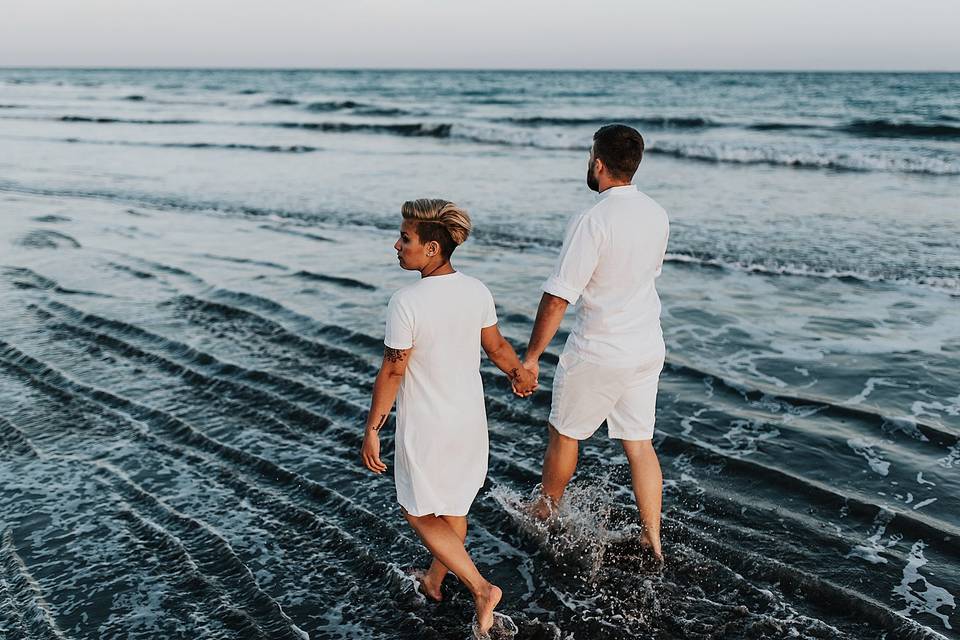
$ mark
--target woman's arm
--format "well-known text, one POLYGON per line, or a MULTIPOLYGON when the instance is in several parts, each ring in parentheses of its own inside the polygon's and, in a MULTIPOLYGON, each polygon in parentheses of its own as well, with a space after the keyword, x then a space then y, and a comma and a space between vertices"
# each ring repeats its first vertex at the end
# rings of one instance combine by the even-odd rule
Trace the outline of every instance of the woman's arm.
POLYGON ((366 423, 361 455, 364 465, 378 475, 388 469, 380 458, 379 430, 385 425, 394 404, 402 378, 405 372, 411 349, 402 350, 385 347, 383 361, 374 384, 371 406, 366 423))
POLYGON ((530 396, 537 387, 536 376, 524 368, 511 345, 505 340, 499 331, 497 324, 481 329, 481 344, 488 357, 500 370, 506 373, 512 384, 514 391, 518 396, 525 397, 530 396))

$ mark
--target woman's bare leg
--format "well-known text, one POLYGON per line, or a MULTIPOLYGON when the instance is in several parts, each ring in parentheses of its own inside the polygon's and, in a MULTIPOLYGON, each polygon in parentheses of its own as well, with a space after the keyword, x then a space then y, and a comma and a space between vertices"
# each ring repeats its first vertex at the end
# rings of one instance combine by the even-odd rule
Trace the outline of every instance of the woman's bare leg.
POLYGON ((466 550, 462 540, 455 529, 441 517, 430 515, 417 517, 405 512, 405 517, 435 558, 456 575, 461 582, 469 589, 474 598, 480 631, 486 633, 493 626, 493 612, 502 597, 502 591, 482 577, 466 550))
MULTIPOLYGON (((431 598, 437 601, 442 600, 441 587, 443 581, 449 570, 441 561, 434 557, 430 566, 421 579, 421 583, 426 594, 431 598)), ((444 515, 439 517, 451 527, 463 543, 465 541, 468 525, 466 516, 448 516, 444 515)))

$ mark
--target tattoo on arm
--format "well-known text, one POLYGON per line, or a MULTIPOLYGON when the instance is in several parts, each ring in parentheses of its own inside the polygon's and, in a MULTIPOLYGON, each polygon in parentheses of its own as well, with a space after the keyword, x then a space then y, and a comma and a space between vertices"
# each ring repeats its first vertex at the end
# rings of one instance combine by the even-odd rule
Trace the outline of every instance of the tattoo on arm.
POLYGON ((509 380, 512 382, 516 381, 519 377, 519 369, 517 368, 512 368, 510 372, 507 373, 509 380))
POLYGON ((377 426, 373 427, 373 431, 379 432, 385 424, 387 419, 387 414, 382 414, 379 420, 377 426))
POLYGON ((391 347, 385 347, 384 358, 390 362, 394 363, 403 361, 405 356, 403 350, 390 348, 391 347))

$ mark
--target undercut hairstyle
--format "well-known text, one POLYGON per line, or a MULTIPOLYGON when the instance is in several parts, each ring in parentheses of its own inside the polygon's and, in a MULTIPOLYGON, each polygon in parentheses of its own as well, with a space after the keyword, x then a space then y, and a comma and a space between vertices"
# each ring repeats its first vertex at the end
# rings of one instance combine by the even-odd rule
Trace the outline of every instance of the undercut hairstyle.
POLYGON ((644 148, 644 142, 640 133, 632 127, 622 124, 610 124, 602 127, 594 133, 594 156, 602 161, 604 165, 613 177, 620 180, 632 180, 642 159, 644 148))
POLYGON ((467 240, 472 228, 470 217, 466 211, 450 201, 439 199, 422 199, 403 202, 401 213, 404 219, 415 221, 417 234, 424 245, 433 240, 439 244, 441 254, 445 260, 450 258, 455 248, 467 240))

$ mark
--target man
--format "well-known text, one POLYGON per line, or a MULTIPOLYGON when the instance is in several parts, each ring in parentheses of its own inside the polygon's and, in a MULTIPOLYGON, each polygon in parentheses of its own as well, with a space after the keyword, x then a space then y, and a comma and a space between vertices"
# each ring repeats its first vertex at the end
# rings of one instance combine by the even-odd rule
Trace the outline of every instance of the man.
POLYGON ((587 172, 587 186, 601 195, 597 204, 569 220, 557 266, 543 286, 543 293, 523 365, 537 375, 539 359, 554 336, 568 305, 579 302, 575 324, 561 355, 554 379, 548 443, 542 474, 542 497, 534 507, 534 515, 545 520, 558 504, 576 468, 580 440, 589 438, 606 419, 610 437, 621 441, 631 468, 632 484, 643 527, 642 544, 662 562, 660 531, 662 479, 659 463, 652 445, 657 387, 665 352, 659 317, 661 307, 654 280, 660 275, 670 226, 664 209, 630 183, 642 158, 644 142, 637 130, 621 124, 610 124, 595 132, 587 172))

